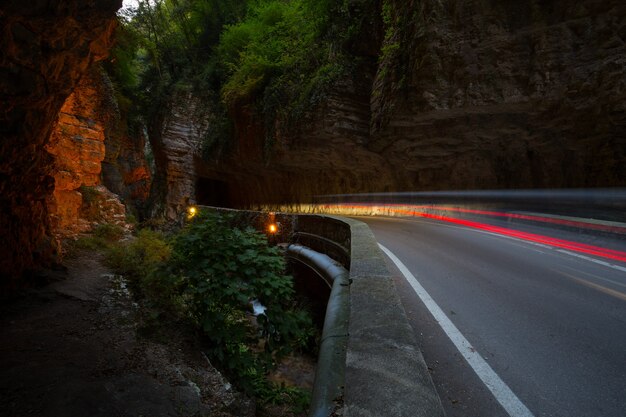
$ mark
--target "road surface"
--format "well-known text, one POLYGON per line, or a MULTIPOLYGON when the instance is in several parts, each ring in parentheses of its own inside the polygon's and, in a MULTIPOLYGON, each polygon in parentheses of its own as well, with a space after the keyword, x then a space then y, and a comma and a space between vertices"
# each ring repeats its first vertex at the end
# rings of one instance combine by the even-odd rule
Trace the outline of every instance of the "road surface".
MULTIPOLYGON (((555 248, 427 219, 369 218, 359 217, 370 226, 378 241, 401 261, 462 335, 511 392, 533 416, 586 417, 626 417, 626 264, 618 261, 594 261, 592 256, 581 257, 555 248)), ((488 389, 452 342, 393 262, 389 261, 390 268, 396 277, 396 285, 447 413, 449 417, 493 417, 510 415, 501 404, 503 400, 488 389)))

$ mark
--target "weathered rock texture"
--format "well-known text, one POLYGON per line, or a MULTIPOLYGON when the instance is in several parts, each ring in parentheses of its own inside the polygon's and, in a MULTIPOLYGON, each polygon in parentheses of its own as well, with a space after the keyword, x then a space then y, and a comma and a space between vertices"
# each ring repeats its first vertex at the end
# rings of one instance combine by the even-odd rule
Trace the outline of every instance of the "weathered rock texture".
POLYGON ((268 150, 261 120, 248 108, 239 109, 234 115, 236 130, 236 143, 233 151, 226 157, 212 161, 196 163, 196 173, 201 178, 222 180, 228 185, 217 191, 227 194, 226 198, 217 198, 216 201, 235 206, 243 206, 253 203, 307 202, 313 195, 372 189, 391 191, 395 182, 393 166, 379 155, 368 150, 370 112, 368 102, 372 75, 363 74, 362 79, 346 80, 336 87, 322 106, 303 123, 299 134, 295 136, 286 136, 279 134, 276 143, 268 150))
POLYGON ((585 187, 626 185, 626 5, 619 1, 464 1, 389 0, 393 26, 384 46, 397 52, 383 56, 372 95, 373 131, 369 148, 400 168, 398 187, 403 189, 534 187, 585 187))
MULTIPOLYGON (((205 130, 213 121, 210 116, 201 116, 198 123, 197 112, 191 111, 187 100, 172 107, 178 123, 185 126, 195 125, 194 157, 182 148, 177 153, 187 158, 186 164, 176 164, 182 168, 174 171, 186 176, 184 196, 201 204, 224 206, 246 206, 257 203, 307 202, 313 195, 371 189, 392 190, 394 182, 394 168, 379 155, 367 149, 369 139, 371 112, 369 103, 380 44, 380 25, 377 0, 353 1, 364 17, 365 31, 351 47, 357 63, 351 75, 344 76, 328 94, 318 107, 312 109, 295 128, 285 129, 284 120, 275 120, 276 139, 268 141, 266 134, 266 117, 258 113, 254 104, 243 103, 229 110, 234 128, 234 141, 230 149, 218 149, 217 153, 201 155, 201 142, 210 132, 205 130)), ((169 141, 189 149, 181 140, 169 141)), ((176 182, 176 176, 167 174, 170 183, 176 182)), ((168 143, 165 136, 156 142, 168 143)))
MULTIPOLYGON (((4 249, 0 259, 0 277, 19 277, 24 270, 43 264, 50 258, 52 245, 50 237, 46 201, 53 191, 55 181, 51 175, 53 159, 44 149, 61 106, 91 64, 107 55, 115 25, 114 15, 122 0, 104 0, 96 2, 86 2, 75 0, 32 1, 4 1, 0 9, 0 130, 2 137, 0 143, 0 227, 4 249)), ((10 286, 14 280, 3 282, 10 286)))
POLYGON ((48 201, 51 230, 57 235, 70 236, 91 230, 95 223, 108 223, 125 226, 125 207, 114 194, 101 185, 101 164, 105 157, 105 126, 111 112, 106 107, 107 92, 105 86, 106 75, 95 66, 81 80, 76 88, 63 104, 46 149, 54 158, 54 193, 48 201))
POLYGON ((172 220, 180 218, 180 214, 184 212, 189 205, 196 203, 195 194, 196 169, 195 162, 199 157, 202 139, 206 133, 210 116, 209 111, 203 109, 201 101, 188 92, 180 92, 171 98, 167 115, 150 126, 150 139, 154 155, 156 170, 151 192, 151 216, 163 216, 172 220))
MULTIPOLYGON (((374 24, 363 36, 361 49, 353 51, 362 64, 352 77, 337 83, 327 100, 299 125, 299 134, 282 134, 277 120, 278 138, 271 148, 264 142, 263 116, 244 104, 231 110, 236 139, 232 153, 204 161, 197 157, 193 168, 190 157, 169 175, 171 185, 186 171, 184 195, 193 200, 192 183, 196 182, 196 196, 199 202, 238 206, 253 203, 305 201, 315 194, 442 189, 626 186, 626 6, 620 1, 545 2, 529 1, 449 0, 386 0, 384 8, 389 17, 383 36, 374 24)), ((187 125, 184 106, 175 111, 178 125, 187 125)), ((167 145, 178 157, 186 153, 175 144, 167 145)), ((374 0, 366 2, 369 6, 380 4, 374 0)))
POLYGON ((144 209, 150 192, 151 178, 151 173, 144 156, 145 136, 141 133, 130 135, 126 133, 119 135, 109 135, 109 131, 105 129, 106 138, 105 143, 105 158, 102 163, 102 175, 104 185, 113 192, 121 197, 123 201, 140 211, 144 209))
POLYGON ((210 111, 202 109, 201 100, 188 93, 173 98, 167 116, 163 118, 161 126, 150 134, 157 169, 152 196, 163 205, 154 204, 153 215, 163 215, 171 219, 178 218, 188 205, 196 203, 223 206, 244 206, 255 203, 306 202, 312 195, 371 188, 390 190, 394 181, 392 167, 379 155, 366 149, 369 132, 369 91, 374 71, 354 80, 346 80, 331 93, 324 105, 307 119, 307 124, 297 136, 278 135, 277 141, 270 148, 266 143, 262 119, 248 107, 237 108, 233 114, 236 140, 233 148, 223 156, 202 158, 202 142, 212 121, 210 111))
POLYGON ((128 116, 119 106, 113 86, 107 75, 103 72, 101 90, 101 104, 104 123, 105 145, 105 157, 102 163, 102 180, 104 185, 115 194, 119 195, 126 204, 142 214, 146 206, 150 191, 151 179, 151 173, 145 158, 146 137, 143 130, 138 126, 129 127, 128 116))

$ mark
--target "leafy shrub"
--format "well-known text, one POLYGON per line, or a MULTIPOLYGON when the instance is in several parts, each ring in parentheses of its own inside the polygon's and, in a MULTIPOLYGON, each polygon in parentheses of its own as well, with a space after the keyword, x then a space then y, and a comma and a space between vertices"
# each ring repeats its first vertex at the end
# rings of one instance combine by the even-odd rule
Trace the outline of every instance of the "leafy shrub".
POLYGON ((287 2, 275 0, 257 3, 251 10, 246 19, 239 24, 226 27, 220 41, 219 49, 220 57, 227 71, 228 77, 222 89, 222 97, 227 106, 232 106, 242 99, 252 97, 269 83, 270 79, 288 73, 297 77, 296 83, 300 83, 318 65, 316 60, 322 52, 316 41, 320 33, 320 15, 316 15, 307 0, 295 0, 287 2))
POLYGON ((107 255, 107 259, 110 265, 119 273, 131 279, 135 279, 144 278, 150 275, 170 257, 171 249, 164 237, 161 233, 147 229, 140 230, 135 238, 121 245, 116 246, 110 249, 107 255))
POLYGON ((296 306, 292 278, 284 274, 285 260, 278 248, 268 246, 266 235, 242 226, 241 219, 234 215, 220 215, 201 212, 181 231, 168 242, 161 233, 147 229, 140 230, 135 239, 108 249, 106 258, 115 270, 129 278, 132 289, 158 314, 164 311, 189 320, 201 330, 208 345, 207 353, 213 362, 222 368, 241 389, 265 402, 285 401, 297 409, 307 402, 307 397, 298 390, 275 386, 266 379, 266 373, 284 355, 293 350, 307 348, 316 334, 309 314, 296 306), (267 308, 265 315, 252 316, 250 302, 257 299, 267 308))
POLYGON ((75 255, 77 251, 99 251, 104 250, 107 246, 108 242, 100 238, 97 238, 93 236, 82 236, 77 239, 73 241, 71 240, 66 243, 67 254, 71 257, 75 255))
POLYGON ((157 309, 153 313, 158 316, 162 312, 178 314, 183 314, 180 292, 175 281, 170 276, 157 273, 171 256, 171 247, 163 235, 159 232, 148 229, 141 229, 135 238, 121 245, 114 246, 108 249, 106 256, 109 265, 118 273, 129 279, 129 283, 136 295, 145 299, 149 307, 157 309))
POLYGON ((109 224, 99 224, 94 229, 91 235, 82 236, 77 239, 78 240, 66 242, 67 251, 70 256, 78 250, 97 251, 105 251, 110 250, 115 247, 115 243, 119 241, 124 235, 124 231, 120 226, 109 224))
POLYGON ((207 353, 245 390, 251 394, 260 393, 261 387, 257 382, 274 363, 276 359, 296 348, 302 347, 314 334, 312 323, 308 314, 295 308, 293 283, 292 278, 284 274, 285 260, 277 248, 268 246, 266 236, 252 229, 233 227, 234 217, 201 213, 173 241, 171 258, 160 275, 179 285, 190 317, 203 331, 210 345, 207 353), (257 316, 255 325, 250 312, 250 302, 257 298, 267 309, 265 315, 257 316))
POLYGON ((105 223, 106 224, 98 224, 93 231, 93 235, 98 238, 102 238, 106 241, 111 242, 119 241, 124 235, 124 229, 117 225, 105 223))

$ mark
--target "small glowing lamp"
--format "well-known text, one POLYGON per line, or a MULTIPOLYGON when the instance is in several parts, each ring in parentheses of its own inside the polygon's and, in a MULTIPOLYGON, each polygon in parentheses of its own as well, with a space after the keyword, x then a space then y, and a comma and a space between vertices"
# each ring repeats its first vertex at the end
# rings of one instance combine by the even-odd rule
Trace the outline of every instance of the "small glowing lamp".
POLYGON ((278 230, 278 228, 276 224, 273 223, 268 226, 268 230, 270 234, 276 234, 278 230))
POLYGON ((188 208, 188 212, 189 218, 190 218, 194 217, 197 213, 197 208, 195 206, 191 206, 188 208))

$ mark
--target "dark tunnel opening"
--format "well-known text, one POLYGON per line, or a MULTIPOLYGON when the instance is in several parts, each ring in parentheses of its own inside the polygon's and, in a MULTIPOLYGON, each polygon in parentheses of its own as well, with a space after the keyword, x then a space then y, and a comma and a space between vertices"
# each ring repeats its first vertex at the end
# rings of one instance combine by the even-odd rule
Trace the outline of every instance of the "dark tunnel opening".
POLYGON ((209 178, 199 178, 196 182, 196 198, 197 204, 201 205, 232 208, 232 205, 229 196, 229 187, 227 182, 209 178))

